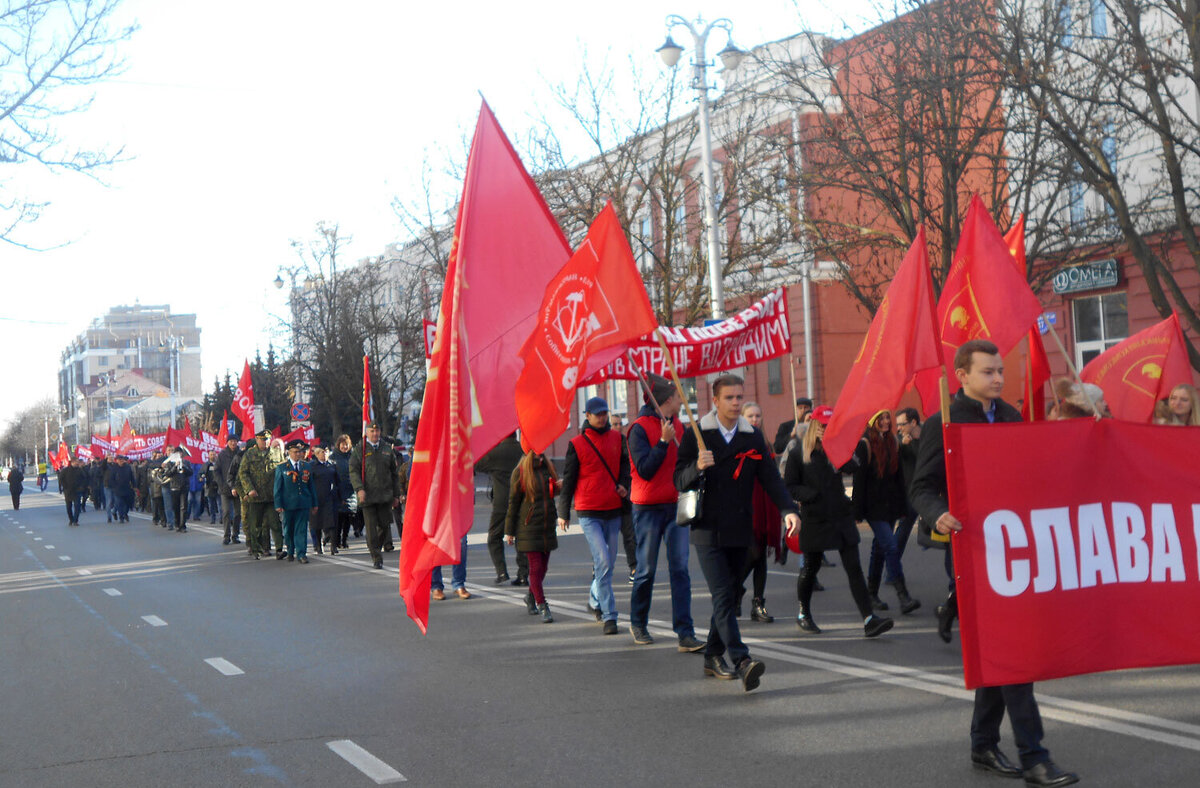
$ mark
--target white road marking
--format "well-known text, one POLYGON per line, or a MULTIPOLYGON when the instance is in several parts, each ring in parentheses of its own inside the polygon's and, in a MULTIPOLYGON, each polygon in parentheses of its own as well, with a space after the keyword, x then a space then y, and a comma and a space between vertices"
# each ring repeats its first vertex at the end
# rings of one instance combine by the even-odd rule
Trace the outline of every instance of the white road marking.
POLYGON ((121 591, 115 588, 103 588, 103 592, 110 596, 114 597, 123 595, 121 591))
POLYGON ((166 626, 167 622, 155 615, 146 615, 141 617, 144 621, 152 626, 157 627, 166 626))
POLYGON ((224 675, 228 676, 241 675, 245 672, 232 663, 222 658, 216 658, 208 658, 204 660, 209 665, 224 675))
POLYGON ((61 561, 67 561, 71 560, 69 556, 60 554, 60 556, 59 557, 61 561))
POLYGON ((44 545, 45 549, 50 550, 54 550, 56 546, 47 544, 48 545, 44 545))
POLYGON ((76 569, 77 574, 84 576, 88 576, 92 575, 92 571, 85 569, 76 569))
POLYGON ((41 537, 34 537, 34 541, 41 541, 44 539, 41 537))
POLYGON ((406 778, 396 770, 351 740, 337 740, 326 743, 329 748, 377 784, 382 784, 398 782, 405 782, 406 778))

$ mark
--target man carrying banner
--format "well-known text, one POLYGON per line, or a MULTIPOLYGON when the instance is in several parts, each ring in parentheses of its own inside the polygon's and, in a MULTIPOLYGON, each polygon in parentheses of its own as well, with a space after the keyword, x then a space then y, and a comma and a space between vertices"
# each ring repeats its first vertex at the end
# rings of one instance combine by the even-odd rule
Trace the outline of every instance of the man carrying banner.
POLYGON ((689 550, 687 528, 676 523, 676 504, 678 497, 673 480, 679 436, 684 432, 678 416, 682 402, 670 381, 651 373, 648 393, 655 401, 644 404, 630 428, 628 442, 632 471, 630 495, 637 545, 637 565, 630 603, 630 623, 635 643, 642 645, 654 643, 647 626, 660 545, 665 542, 671 590, 673 629, 678 638, 680 652, 699 652, 705 645, 696 639, 691 611, 691 589, 688 565, 689 550))
POLYGON ((705 652, 704 675, 725 679, 741 678, 745 691, 756 689, 766 665, 752 658, 740 637, 735 606, 744 573, 747 551, 754 538, 750 511, 756 482, 762 485, 791 528, 800 528, 800 517, 767 448, 764 436, 741 415, 745 382, 738 375, 724 374, 711 384, 715 409, 700 419, 699 429, 705 448, 701 450, 695 429, 686 433, 680 444, 673 478, 678 491, 700 488, 703 496, 700 516, 692 525, 691 539, 712 597, 712 616, 705 652), (735 666, 732 671, 723 656, 727 650, 735 666))
MULTIPOLYGON (((974 767, 1005 777, 1023 777, 1028 785, 1057 787, 1076 783, 1079 776, 1062 770, 1054 764, 1047 749, 1042 746, 1043 726, 1031 683, 977 688, 971 728, 971 759, 974 767), (1019 752, 1021 768, 1014 766, 999 749, 1000 725, 1007 710, 1019 752)), ((950 421, 956 423, 974 423, 1021 422, 1020 412, 999 398, 1004 384, 1003 359, 996 345, 986 340, 971 340, 960 346, 954 356, 955 375, 962 387, 950 404, 950 421)), ((926 423, 910 488, 911 501, 916 511, 941 534, 960 531, 964 525, 949 511, 941 414, 934 414, 926 423)))

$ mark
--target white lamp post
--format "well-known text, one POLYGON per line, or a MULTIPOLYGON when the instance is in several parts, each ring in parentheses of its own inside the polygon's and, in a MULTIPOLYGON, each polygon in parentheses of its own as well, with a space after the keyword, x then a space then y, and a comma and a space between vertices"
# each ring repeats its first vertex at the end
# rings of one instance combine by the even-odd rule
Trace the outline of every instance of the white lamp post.
POLYGON ((691 22, 678 15, 669 15, 666 20, 668 35, 663 45, 657 50, 667 67, 675 67, 684 49, 669 36, 672 30, 681 27, 691 32, 694 44, 693 78, 692 87, 696 89, 699 107, 698 114, 704 191, 703 212, 707 244, 712 319, 724 319, 723 275, 718 237, 713 170, 714 166, 712 150, 708 97, 706 44, 708 36, 714 29, 724 30, 728 38, 726 47, 718 54, 726 71, 737 69, 745 53, 733 44, 731 33, 732 23, 724 17, 707 24, 700 17, 691 22))

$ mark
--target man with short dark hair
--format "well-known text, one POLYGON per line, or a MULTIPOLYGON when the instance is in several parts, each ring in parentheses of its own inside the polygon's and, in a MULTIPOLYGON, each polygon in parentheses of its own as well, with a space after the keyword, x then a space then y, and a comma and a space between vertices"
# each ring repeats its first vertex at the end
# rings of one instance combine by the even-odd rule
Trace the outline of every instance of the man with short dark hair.
POLYGON ((700 517, 691 525, 691 540, 712 596, 712 615, 705 652, 704 675, 725 679, 740 678, 746 691, 757 688, 766 665, 753 659, 741 639, 736 616, 736 597, 741 586, 747 551, 754 537, 752 519, 748 516, 756 483, 760 484, 792 527, 800 528, 799 512, 785 487, 760 431, 740 415, 744 396, 743 380, 735 375, 721 375, 712 384, 715 408, 698 423, 705 447, 701 450, 694 430, 686 431, 680 443, 673 479, 679 491, 701 488, 703 497, 700 517), (724 658, 726 650, 735 664, 732 671, 724 658))
POLYGON ((238 544, 241 524, 240 507, 237 497, 238 439, 231 434, 227 436, 225 448, 217 454, 213 461, 213 469, 219 493, 221 497, 221 521, 224 526, 223 545, 238 544))
POLYGON ((795 418, 779 424, 772 448, 777 456, 782 454, 791 440, 802 436, 805 423, 805 416, 813 411, 813 403, 811 399, 802 397, 795 400, 795 418))
POLYGON ((293 439, 286 444, 288 459, 276 467, 274 472, 272 501, 276 512, 282 520, 285 551, 289 562, 310 563, 306 557, 310 511, 318 505, 312 479, 312 467, 303 458, 309 445, 300 439, 293 439))
POLYGON ((367 545, 370 552, 374 568, 381 569, 384 544, 391 541, 391 510, 400 504, 403 496, 404 479, 394 451, 381 441, 382 431, 377 421, 367 425, 365 438, 353 451, 349 460, 351 482, 356 494, 367 532, 367 545))
POLYGON ((80 458, 76 457, 71 459, 69 465, 58 472, 58 479, 60 491, 64 497, 70 526, 79 526, 79 517, 82 510, 82 497, 87 494, 88 486, 88 480, 86 471, 80 458))
MULTIPOLYGON (((1027 785, 1056 788, 1078 782, 1077 775, 1061 770, 1050 758, 1049 752, 1042 746, 1043 726, 1031 683, 977 688, 970 732, 972 764, 977 768, 1008 778, 1024 777, 1027 785), (1021 767, 1014 766, 999 749, 1000 725, 1007 710, 1020 755, 1021 767)), ((951 422, 985 424, 1021 421, 1021 413, 1000 398, 1004 382, 1003 359, 996 345, 986 340, 972 340, 959 347, 954 359, 955 375, 962 387, 952 400, 949 410, 951 422)), ((930 416, 920 446, 909 494, 915 508, 939 533, 948 534, 962 529, 963 525, 949 509, 941 413, 930 416)))

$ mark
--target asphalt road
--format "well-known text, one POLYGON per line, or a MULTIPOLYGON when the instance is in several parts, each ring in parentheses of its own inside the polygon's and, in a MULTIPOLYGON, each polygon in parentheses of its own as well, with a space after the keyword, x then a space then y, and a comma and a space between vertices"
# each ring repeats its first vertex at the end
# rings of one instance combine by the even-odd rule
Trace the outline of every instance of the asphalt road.
MULTIPOLYGON (((483 543, 487 503, 480 501, 468 556, 470 599, 434 602, 428 637, 408 621, 397 593, 396 553, 375 572, 360 539, 338 558, 313 556, 309 565, 248 558, 239 546, 222 547, 216 526, 190 523, 187 535, 168 532, 136 514, 129 525, 110 524, 89 509, 78 528, 68 528, 60 495, 31 490, 15 514, 4 494, 0 535, 0 786, 365 786, 393 782, 445 786, 738 786, 1001 786, 1014 784, 973 772, 967 759, 971 694, 962 689, 958 643, 944 646, 934 633, 933 607, 945 592, 940 555, 911 546, 904 560, 911 589, 925 606, 878 640, 864 640, 841 567, 823 569, 814 614, 827 634, 805 637, 795 628, 795 566, 772 567, 767 596, 774 624, 743 623, 743 634, 768 667, 760 690, 744 694, 739 683, 702 678, 701 656, 676 652, 663 556, 652 615, 653 647, 634 646, 627 630, 628 584, 617 584, 621 633, 607 638, 584 608, 591 563, 582 537, 566 535, 551 558, 546 590, 557 621, 547 626, 525 612, 521 589, 497 585, 483 543)), ((1079 771, 1088 785, 1195 786, 1200 765, 1200 677, 1193 667, 1083 676, 1038 684, 1048 746, 1061 766, 1079 771)), ((693 609, 702 638, 710 609, 702 577, 693 559, 693 609)), ((1194 610, 1158 611, 1167 626, 1190 626, 1194 610)), ((1002 748, 1016 756, 1007 724, 1002 748)))

